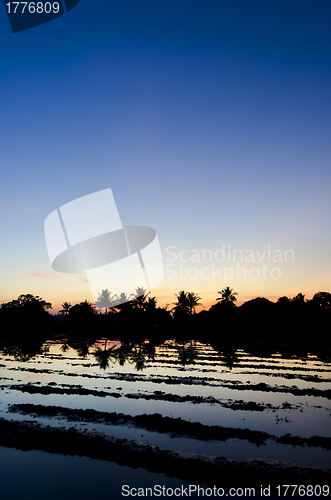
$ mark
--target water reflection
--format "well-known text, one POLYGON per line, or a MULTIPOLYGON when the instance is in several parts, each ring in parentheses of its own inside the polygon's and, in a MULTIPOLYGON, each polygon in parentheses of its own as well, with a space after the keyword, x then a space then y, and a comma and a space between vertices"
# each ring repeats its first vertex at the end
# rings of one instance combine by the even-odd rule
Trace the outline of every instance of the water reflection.
POLYGON ((231 370, 237 365, 239 364, 240 360, 238 356, 237 349, 233 348, 226 348, 228 349, 224 349, 219 352, 219 356, 221 360, 222 364, 223 364, 231 370))
POLYGON ((136 342, 132 341, 120 341, 112 342, 112 344, 107 350, 107 339, 106 337, 103 348, 97 345, 92 353, 92 354, 101 369, 105 369, 109 366, 110 360, 113 364, 117 363, 121 366, 123 366, 127 363, 135 366, 136 371, 141 371, 145 368, 148 361, 154 361, 155 357, 156 347, 155 343, 145 340, 141 340, 136 342))
POLYGON ((63 343, 61 347, 61 352, 65 352, 70 348, 76 351, 77 355, 82 358, 86 358, 90 352, 90 347, 95 344, 95 340, 81 340, 77 339, 73 340, 66 339, 63 343))
POLYGON ((89 353, 89 351, 90 345, 87 343, 82 343, 79 345, 74 347, 79 357, 86 358, 89 353))
POLYGON ((22 362, 26 362, 38 356, 44 355, 45 353, 49 352, 49 345, 47 345, 42 341, 22 340, 14 344, 2 343, 0 345, 0 352, 4 355, 13 356, 15 360, 22 362))
POLYGON ((115 348, 115 346, 111 346, 111 347, 107 349, 107 338, 106 338, 104 343, 104 347, 102 348, 98 346, 96 346, 94 350, 91 354, 95 359, 100 368, 100 369, 105 370, 109 365, 109 361, 113 354, 113 352, 115 348))
MULTIPOLYGON (((117 364, 122 367, 127 364, 132 366, 137 371, 142 371, 154 362, 176 364, 184 367, 205 365, 224 366, 231 370, 239 365, 244 367, 247 362, 252 363, 252 359, 263 361, 264 365, 281 361, 293 364, 297 362, 304 363, 312 359, 313 354, 300 349, 296 350, 285 345, 274 351, 269 344, 260 342, 240 348, 232 344, 213 340, 207 341, 187 338, 179 339, 154 339, 138 338, 110 339, 106 337, 85 339, 75 337, 66 338, 61 341, 21 340, 12 343, 5 341, 0 342, 0 351, 3 355, 13 357, 16 361, 25 362, 47 354, 56 345, 60 355, 64 358, 70 351, 74 351, 79 358, 87 359, 90 355, 97 364, 101 370, 105 370, 112 364, 117 364)), ((321 363, 328 364, 330 358, 328 354, 324 352, 315 354, 315 359, 321 363)), ((257 367, 261 366, 258 361, 254 361, 257 367)))
POLYGON ((61 346, 61 350, 63 353, 67 352, 70 348, 69 344, 65 341, 61 346))
POLYGON ((186 341, 186 340, 175 341, 174 347, 177 350, 179 363, 184 366, 195 363, 198 356, 197 344, 195 340, 186 341))
POLYGON ((207 342, 200 339, 182 338, 134 338, 123 335, 122 339, 110 338, 101 333, 99 337, 85 337, 67 334, 61 341, 22 341, 12 345, 4 342, 0 343, 2 371, 2 409, 8 404, 21 402, 34 404, 72 406, 72 396, 78 408, 120 413, 134 415, 159 413, 164 416, 180 417, 204 424, 264 431, 277 435, 289 434, 309 437, 315 434, 330 436, 329 405, 330 390, 326 384, 331 375, 331 367, 309 352, 302 360, 294 350, 286 356, 284 351, 274 351, 264 345, 232 345, 219 339, 207 342), (28 365, 19 366, 18 361, 29 361, 28 365))

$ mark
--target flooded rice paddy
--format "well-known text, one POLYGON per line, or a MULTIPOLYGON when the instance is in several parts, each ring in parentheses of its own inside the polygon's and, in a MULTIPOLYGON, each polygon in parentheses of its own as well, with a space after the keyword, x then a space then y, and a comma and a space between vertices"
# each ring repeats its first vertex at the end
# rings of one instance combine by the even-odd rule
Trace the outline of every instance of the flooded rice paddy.
MULTIPOLYGON (((167 484, 170 488, 177 484, 217 484, 226 488, 244 485, 223 472, 248 470, 244 477, 271 483, 271 475, 285 477, 288 469, 293 474, 321 479, 330 478, 331 456, 331 366, 328 360, 309 353, 302 355, 274 352, 262 352, 261 348, 235 347, 220 347, 214 344, 195 340, 122 341, 99 338, 90 340, 64 339, 36 344, 27 343, 18 345, 1 344, 0 414, 2 427, 0 457, 7 466, 0 479, 7 485, 11 472, 10 463, 35 463, 37 471, 44 467, 50 485, 54 474, 66 476, 62 469, 71 470, 73 479, 76 469, 104 472, 96 490, 85 478, 84 491, 74 494, 83 499, 91 489, 95 498, 103 496, 102 480, 112 477, 111 483, 107 482, 108 498, 121 498, 120 484, 167 484), (188 461, 191 473, 186 472, 188 461)), ((69 478, 62 481, 62 498, 76 498, 68 493, 71 488, 69 478)), ((15 488, 5 487, 3 499, 18 498, 15 488)), ((54 485, 52 492, 58 499, 60 492, 54 485)), ((29 498, 29 485, 25 483, 25 496, 29 498)))

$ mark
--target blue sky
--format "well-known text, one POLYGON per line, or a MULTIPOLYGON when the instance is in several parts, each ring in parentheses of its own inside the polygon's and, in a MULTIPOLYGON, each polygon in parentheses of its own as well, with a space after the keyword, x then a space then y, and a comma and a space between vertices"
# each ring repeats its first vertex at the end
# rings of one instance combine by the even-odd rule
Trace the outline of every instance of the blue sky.
POLYGON ((331 268, 330 195, 331 167, 330 155, 331 77, 331 2, 324 0, 249 1, 244 0, 108 1, 80 0, 80 4, 67 14, 45 25, 15 34, 11 33, 5 9, 0 10, 0 112, 1 140, 0 225, 1 229, 0 302, 11 300, 21 293, 35 293, 58 305, 69 298, 72 302, 89 297, 89 290, 83 276, 52 275, 44 240, 43 221, 55 208, 76 198, 108 187, 112 188, 123 223, 152 226, 157 230, 167 266, 167 246, 174 246, 178 249, 220 249, 223 244, 240 249, 294 249, 295 262, 280 265, 281 279, 194 280, 169 279, 167 271, 164 282, 154 291, 161 303, 170 301, 179 289, 195 290, 209 305, 226 283, 238 291, 240 301, 260 294, 271 298, 303 292, 309 297, 318 290, 330 291, 331 268))

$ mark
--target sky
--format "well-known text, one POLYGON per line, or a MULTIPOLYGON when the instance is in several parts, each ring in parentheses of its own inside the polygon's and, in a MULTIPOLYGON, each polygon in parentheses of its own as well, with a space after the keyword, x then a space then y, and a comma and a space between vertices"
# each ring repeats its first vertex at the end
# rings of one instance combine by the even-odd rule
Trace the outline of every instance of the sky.
POLYGON ((127 0, 82 0, 70 12, 44 25, 12 34, 5 7, 0 9, 0 231, 0 303, 12 300, 22 293, 31 293, 51 302, 56 312, 64 301, 75 303, 92 297, 85 274, 62 274, 52 270, 45 243, 44 220, 54 210, 71 200, 111 187, 123 225, 150 226, 157 231, 165 266, 165 279, 151 293, 162 305, 173 302, 179 289, 197 292, 208 309, 226 285, 237 291, 238 304, 260 295, 275 301, 282 295, 292 297, 301 291, 309 299, 318 291, 331 291, 331 140, 331 2, 327 0, 127 0))

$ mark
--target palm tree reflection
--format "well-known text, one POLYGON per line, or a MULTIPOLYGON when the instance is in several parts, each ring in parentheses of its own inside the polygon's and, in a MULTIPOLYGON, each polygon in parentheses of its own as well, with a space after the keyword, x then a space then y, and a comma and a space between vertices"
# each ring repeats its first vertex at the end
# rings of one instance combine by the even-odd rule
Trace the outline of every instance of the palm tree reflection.
POLYGON ((0 344, 0 351, 3 355, 8 356, 13 356, 15 360, 22 362, 26 362, 39 356, 44 355, 49 352, 50 347, 42 341, 35 340, 24 340, 18 341, 14 345, 0 344))
POLYGON ((194 340, 186 341, 188 340, 180 340, 175 342, 175 348, 178 352, 178 359, 179 361, 183 366, 194 363, 198 355, 196 343, 196 341, 194 340))
POLYGON ((113 363, 117 362, 120 366, 124 366, 126 363, 134 365, 137 371, 143 370, 146 366, 147 361, 155 360, 155 344, 146 340, 130 341, 120 341, 113 342, 113 345, 107 349, 107 339, 105 339, 104 347, 96 346, 91 354, 92 354, 101 369, 106 369, 109 365, 111 359, 113 363))
POLYGON ((238 359, 237 349, 234 347, 227 347, 219 351, 219 356, 221 360, 222 365, 223 364, 231 370, 239 363, 239 357, 238 359))
POLYGON ((64 341, 60 348, 63 353, 67 352, 70 348, 69 343, 68 345, 67 341, 64 341))
POLYGON ((75 349, 79 357, 85 358, 89 353, 89 347, 90 347, 88 343, 82 343, 75 347, 75 349))
POLYGON ((97 363, 101 369, 105 370, 109 365, 110 358, 114 356, 114 349, 117 347, 114 345, 107 349, 107 339, 106 337, 105 342, 103 350, 101 347, 97 346, 92 354, 94 357, 97 363))

